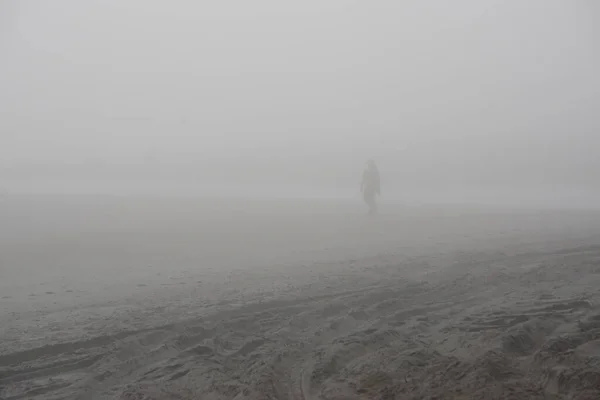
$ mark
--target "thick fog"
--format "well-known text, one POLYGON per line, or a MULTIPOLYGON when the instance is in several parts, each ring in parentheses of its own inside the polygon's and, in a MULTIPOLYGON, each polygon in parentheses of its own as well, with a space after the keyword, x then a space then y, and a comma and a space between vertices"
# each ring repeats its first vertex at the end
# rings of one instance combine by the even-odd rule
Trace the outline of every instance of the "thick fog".
POLYGON ((435 1, 242 1, 232 2, 80 0, 33 1, 0 1, 0 185, 5 191, 60 190, 104 191, 149 188, 162 192, 194 189, 198 193, 257 189, 261 192, 316 193, 354 197, 366 159, 374 158, 381 169, 384 195, 404 200, 537 201, 557 200, 588 205, 600 200, 599 148, 600 70, 600 7, 593 1, 544 0, 516 1, 487 0, 435 1))
POLYGON ((391 398, 600 399, 600 68, 600 0, 0 0, 0 399, 358 399, 391 398))

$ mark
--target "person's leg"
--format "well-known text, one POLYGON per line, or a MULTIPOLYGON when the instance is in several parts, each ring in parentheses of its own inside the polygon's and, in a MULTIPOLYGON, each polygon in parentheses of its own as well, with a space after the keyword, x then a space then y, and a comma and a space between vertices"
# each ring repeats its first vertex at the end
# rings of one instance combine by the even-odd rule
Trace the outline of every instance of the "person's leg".
POLYGON ((369 215, 374 215, 376 212, 376 207, 375 196, 373 192, 369 191, 365 191, 364 196, 365 203, 368 205, 369 209, 369 215))
POLYGON ((378 206, 376 196, 374 193, 372 197, 372 201, 371 214, 373 215, 377 214, 378 210, 378 206))

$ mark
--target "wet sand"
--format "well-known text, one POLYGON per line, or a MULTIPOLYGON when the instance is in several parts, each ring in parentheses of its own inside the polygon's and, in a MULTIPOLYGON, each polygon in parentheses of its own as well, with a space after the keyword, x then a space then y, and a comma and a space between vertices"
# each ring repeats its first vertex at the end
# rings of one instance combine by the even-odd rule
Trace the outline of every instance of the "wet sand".
POLYGON ((382 206, 380 217, 369 219, 362 204, 307 201, 253 202, 76 196, 64 197, 3 197, 0 201, 0 399, 425 399, 600 399, 600 214, 587 211, 545 211, 446 207, 382 206))

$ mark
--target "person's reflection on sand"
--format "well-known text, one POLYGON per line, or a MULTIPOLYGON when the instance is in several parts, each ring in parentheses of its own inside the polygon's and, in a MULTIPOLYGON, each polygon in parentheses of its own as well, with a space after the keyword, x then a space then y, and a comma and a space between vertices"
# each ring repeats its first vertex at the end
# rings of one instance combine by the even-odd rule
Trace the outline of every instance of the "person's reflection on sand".
POLYGON ((369 215, 375 215, 377 212, 377 207, 376 196, 381 194, 380 176, 378 168, 373 160, 369 160, 366 168, 363 174, 361 184, 361 189, 365 203, 369 206, 369 215))

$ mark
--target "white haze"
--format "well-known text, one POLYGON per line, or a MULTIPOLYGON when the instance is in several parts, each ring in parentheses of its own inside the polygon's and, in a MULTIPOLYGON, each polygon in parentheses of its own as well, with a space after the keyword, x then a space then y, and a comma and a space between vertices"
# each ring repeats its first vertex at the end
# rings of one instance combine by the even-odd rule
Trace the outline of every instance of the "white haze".
POLYGON ((267 195, 356 197, 358 180, 366 159, 374 158, 381 168, 385 196, 405 201, 439 201, 578 205, 593 206, 600 200, 599 148, 600 70, 600 7, 593 1, 544 0, 378 1, 286 1, 264 0, 224 2, 182 1, 61 0, 45 1, 0 1, 0 187, 9 192, 83 192, 114 193, 122 191, 213 195, 238 193, 267 195))

